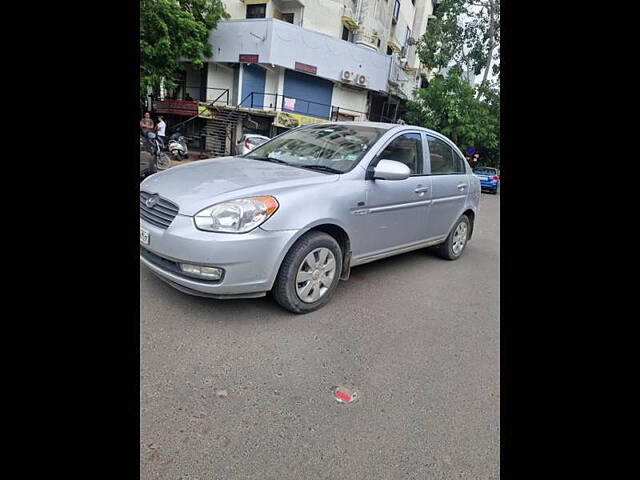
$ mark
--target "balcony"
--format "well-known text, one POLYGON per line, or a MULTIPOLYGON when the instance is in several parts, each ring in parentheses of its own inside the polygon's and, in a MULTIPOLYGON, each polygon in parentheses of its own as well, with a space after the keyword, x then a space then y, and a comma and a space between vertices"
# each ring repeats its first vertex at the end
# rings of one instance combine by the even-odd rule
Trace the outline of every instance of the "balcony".
POLYGON ((404 99, 413 99, 413 92, 417 85, 415 77, 416 77, 416 72, 408 73, 405 69, 405 64, 403 64, 394 56, 391 66, 389 77, 389 92, 398 96, 404 99))
POLYGON ((352 0, 343 0, 342 15, 341 20, 344 26, 353 31, 357 30, 359 26, 357 20, 357 3, 352 0))

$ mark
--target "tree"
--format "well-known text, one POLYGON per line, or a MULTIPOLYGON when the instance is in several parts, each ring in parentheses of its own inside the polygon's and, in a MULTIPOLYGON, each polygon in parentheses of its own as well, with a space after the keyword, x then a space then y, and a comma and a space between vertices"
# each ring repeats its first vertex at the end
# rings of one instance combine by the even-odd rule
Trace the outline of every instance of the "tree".
MULTIPOLYGON (((431 69, 441 71, 447 67, 457 66, 476 75, 483 74, 481 87, 487 83, 490 71, 499 76, 499 64, 493 63, 499 59, 500 15, 500 0, 442 0, 437 6, 436 17, 428 22, 426 32, 418 43, 418 53, 423 64, 431 69)), ((479 89, 477 97, 481 94, 479 89)))
POLYGON ((463 151, 472 145, 479 153, 481 162, 486 165, 499 166, 499 92, 488 83, 482 86, 481 99, 476 98, 476 89, 464 80, 462 70, 458 67, 452 67, 446 76, 439 74, 434 77, 427 88, 417 89, 416 100, 407 102, 407 119, 409 123, 423 126, 437 131, 451 138, 463 151))
POLYGON ((149 86, 157 94, 163 81, 166 88, 174 88, 176 84, 176 72, 182 60, 190 61, 197 69, 203 66, 203 59, 212 55, 212 48, 209 42, 209 31, 216 27, 219 20, 229 17, 221 0, 140 0, 140 90, 141 102, 144 103, 149 86))
POLYGON ((416 99, 407 103, 407 119, 412 123, 425 126, 441 132, 450 137, 462 150, 472 145, 480 155, 480 162, 485 165, 499 166, 500 158, 499 146, 500 120, 499 65, 492 63, 499 58, 499 40, 500 0, 442 0, 437 6, 436 17, 428 22, 426 32, 418 43, 418 51, 422 64, 437 73, 426 88, 416 90, 416 99), (475 88, 469 81, 468 74, 483 75, 480 85, 475 88), (489 70, 499 77, 497 83, 489 78, 489 70))

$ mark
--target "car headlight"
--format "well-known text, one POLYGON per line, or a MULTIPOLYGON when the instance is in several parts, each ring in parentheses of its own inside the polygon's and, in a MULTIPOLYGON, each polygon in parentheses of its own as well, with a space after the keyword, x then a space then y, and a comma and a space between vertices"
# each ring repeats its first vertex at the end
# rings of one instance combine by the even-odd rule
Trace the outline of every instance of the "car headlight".
POLYGON ((268 196, 262 196, 239 199, 225 202, 211 206, 197 213, 194 218, 195 224, 198 229, 206 231, 225 233, 246 233, 256 228, 269 218, 280 207, 277 201, 274 197, 268 196))

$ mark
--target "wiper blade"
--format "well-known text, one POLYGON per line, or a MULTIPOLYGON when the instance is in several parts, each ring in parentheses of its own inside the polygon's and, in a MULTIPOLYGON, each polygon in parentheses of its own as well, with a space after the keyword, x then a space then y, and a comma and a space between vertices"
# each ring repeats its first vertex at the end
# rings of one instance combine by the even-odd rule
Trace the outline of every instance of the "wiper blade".
POLYGON ((336 169, 335 168, 323 165, 297 165, 295 166, 300 166, 302 168, 310 169, 340 174, 344 173, 343 171, 336 169))
POLYGON ((266 161, 288 165, 290 165, 289 163, 284 161, 277 158, 269 157, 258 157, 248 156, 244 158, 262 161, 266 161))

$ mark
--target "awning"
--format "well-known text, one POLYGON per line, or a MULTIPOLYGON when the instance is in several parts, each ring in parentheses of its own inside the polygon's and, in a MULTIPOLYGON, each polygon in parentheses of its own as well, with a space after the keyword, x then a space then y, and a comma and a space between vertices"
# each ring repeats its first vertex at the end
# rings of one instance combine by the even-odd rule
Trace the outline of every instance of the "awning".
POLYGON ((393 50, 397 52, 401 51, 401 47, 398 44, 391 40, 392 41, 388 41, 387 45, 393 50))
POLYGON ((343 15, 341 18, 343 25, 344 25, 350 30, 356 30, 359 28, 358 24, 355 19, 347 15, 343 15))

